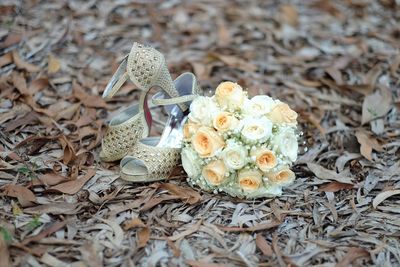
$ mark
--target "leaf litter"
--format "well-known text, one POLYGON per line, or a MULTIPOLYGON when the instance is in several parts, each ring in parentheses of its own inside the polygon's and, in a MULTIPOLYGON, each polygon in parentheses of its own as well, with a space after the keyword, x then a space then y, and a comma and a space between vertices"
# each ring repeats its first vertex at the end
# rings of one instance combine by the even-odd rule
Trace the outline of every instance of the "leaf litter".
MULTIPOLYGON (((0 266, 289 266, 399 266, 400 146, 399 86, 400 74, 399 2, 390 0, 370 1, 292 1, 288 4, 277 1, 96 1, 69 0, 49 3, 41 1, 3 1, 0 5, 0 204, 0 266), (128 52, 133 41, 151 44, 164 53, 173 77, 185 71, 194 71, 207 95, 223 80, 236 80, 253 94, 267 94, 286 100, 299 114, 299 123, 302 133, 299 159, 293 168, 298 178, 279 198, 252 201, 234 199, 224 195, 212 195, 189 187, 180 168, 166 183, 131 184, 118 179, 118 163, 103 163, 99 160, 100 142, 108 121, 120 110, 138 101, 138 93, 128 82, 112 100, 104 101, 100 96, 120 61, 128 52)), ((153 133, 161 133, 166 116, 153 107, 154 125, 153 133)))

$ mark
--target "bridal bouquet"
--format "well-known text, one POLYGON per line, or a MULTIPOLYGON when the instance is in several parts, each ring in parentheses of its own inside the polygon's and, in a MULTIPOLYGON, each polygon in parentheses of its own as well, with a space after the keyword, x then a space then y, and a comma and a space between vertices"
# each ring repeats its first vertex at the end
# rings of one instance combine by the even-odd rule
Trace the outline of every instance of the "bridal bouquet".
POLYGON ((232 82, 223 82, 217 88, 214 96, 210 97, 200 96, 192 102, 189 115, 183 131, 184 139, 184 146, 182 150, 182 165, 188 176, 188 182, 193 186, 197 185, 204 190, 216 193, 225 192, 235 197, 246 198, 268 197, 282 194, 282 187, 289 185, 295 180, 295 174, 288 168, 296 160, 298 151, 297 114, 287 104, 265 95, 259 95, 250 99, 240 85, 232 82))

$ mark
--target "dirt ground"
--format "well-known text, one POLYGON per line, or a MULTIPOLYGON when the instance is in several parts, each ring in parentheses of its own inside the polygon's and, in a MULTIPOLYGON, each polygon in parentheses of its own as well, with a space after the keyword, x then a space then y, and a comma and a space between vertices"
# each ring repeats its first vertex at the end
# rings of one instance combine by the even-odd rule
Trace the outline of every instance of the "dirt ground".
MULTIPOLYGON (((1 0, 0 8, 0 266, 315 266, 400 266, 400 27, 400 2, 395 0, 366 1, 362 0, 331 1, 327 0, 300 1, 178 0, 156 1, 151 0, 79 1, 1 0), (194 71, 206 93, 210 93, 222 80, 236 81, 253 94, 268 94, 286 101, 299 113, 299 125, 303 133, 299 158, 293 168, 298 179, 280 197, 253 201, 235 199, 225 195, 213 195, 188 186, 181 168, 166 183, 130 184, 118 179, 119 163, 102 163, 99 159, 100 145, 108 120, 120 110, 138 100, 138 93, 132 83, 127 83, 112 100, 104 101, 100 96, 120 61, 129 51, 134 41, 152 45, 165 54, 173 78, 185 71, 194 71)), ((160 133, 163 119, 159 110, 153 109, 157 124, 152 134, 160 133)))

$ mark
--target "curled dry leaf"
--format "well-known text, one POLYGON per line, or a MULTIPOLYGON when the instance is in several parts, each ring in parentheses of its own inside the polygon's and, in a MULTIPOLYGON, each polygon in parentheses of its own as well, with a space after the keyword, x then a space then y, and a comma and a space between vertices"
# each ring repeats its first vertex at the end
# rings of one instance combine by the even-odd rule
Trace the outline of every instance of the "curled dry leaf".
POLYGON ((52 172, 44 174, 40 175, 39 175, 38 179, 35 179, 32 183, 33 186, 42 185, 47 185, 49 186, 56 185, 63 182, 67 182, 68 180, 68 178, 53 172, 52 172))
POLYGON ((146 226, 143 221, 139 218, 134 218, 132 219, 127 222, 125 222, 124 226, 124 230, 128 230, 134 228, 140 227, 144 227, 146 226))
POLYGON ((320 179, 325 180, 335 180, 335 181, 343 183, 352 184, 352 183, 351 179, 347 177, 343 177, 339 174, 334 171, 330 170, 327 169, 317 164, 313 163, 307 163, 308 168, 320 179))
POLYGON ((371 161, 372 161, 372 151, 373 149, 380 152, 383 151, 382 147, 375 138, 369 137, 365 131, 358 130, 360 131, 357 131, 355 135, 356 135, 357 140, 361 146, 360 149, 360 153, 367 159, 371 161))
POLYGON ((141 229, 137 232, 137 240, 138 240, 137 244, 138 248, 142 248, 145 247, 150 239, 150 229, 148 226, 141 229))
POLYGON ((68 215, 78 214, 82 207, 82 203, 72 203, 58 202, 54 202, 56 203, 45 204, 32 207, 23 209, 24 213, 31 214, 36 214, 38 215, 47 213, 55 215, 59 214, 63 214, 68 215))
POLYGON ((11 53, 7 53, 3 55, 0 58, 0 68, 9 64, 13 62, 13 58, 11 53))
POLYGON ((91 179, 95 174, 96 173, 96 169, 88 169, 87 174, 75 180, 70 181, 56 185, 57 186, 50 187, 49 191, 56 191, 67 194, 72 194, 70 195, 77 193, 83 187, 85 183, 91 179))
POLYGON ((289 5, 283 5, 280 7, 281 17, 283 20, 289 24, 294 27, 297 26, 298 22, 298 13, 296 7, 292 5, 288 4, 289 5))
POLYGON ((392 99, 391 93, 387 88, 383 88, 377 91, 371 95, 365 97, 362 107, 362 119, 361 123, 364 124, 370 121, 383 116, 389 111, 391 107, 392 99))
POLYGON ((77 156, 73 145, 64 135, 63 135, 59 137, 59 140, 61 144, 64 154, 62 159, 65 165, 76 159, 77 156))
POLYGON ((25 239, 21 242, 22 245, 26 245, 32 242, 40 241, 42 239, 49 235, 61 229, 66 225, 67 221, 60 221, 54 223, 50 226, 42 231, 38 234, 34 236, 29 237, 25 239))
POLYGON ((26 206, 32 205, 32 202, 36 202, 37 201, 35 195, 27 188, 21 185, 13 184, 8 184, 2 187, 6 196, 18 198, 18 200, 24 208, 26 206))
POLYGON ((323 185, 318 188, 318 191, 323 192, 335 192, 346 189, 351 189, 355 186, 353 184, 343 183, 334 181, 323 185))
POLYGON ((381 203, 388 198, 392 196, 400 194, 400 189, 396 189, 398 190, 390 190, 379 193, 374 199, 373 202, 373 207, 375 208, 381 203))
POLYGON ((367 250, 363 248, 359 248, 353 247, 348 250, 348 251, 345 255, 336 266, 337 267, 346 267, 350 266, 353 261, 361 257, 369 257, 369 254, 367 250))
POLYGON ((201 197, 199 193, 191 188, 187 187, 183 187, 173 184, 169 183, 165 183, 160 186, 160 188, 167 189, 170 194, 178 197, 183 200, 188 202, 190 204, 194 204, 200 201, 201 197))
POLYGON ((263 238, 262 234, 258 233, 256 236, 256 244, 257 246, 265 256, 267 256, 271 257, 273 254, 272 248, 268 243, 264 237, 263 238))
POLYGON ((236 227, 222 226, 218 226, 219 229, 226 232, 252 232, 270 229, 274 228, 280 225, 281 223, 282 222, 274 221, 266 221, 268 222, 263 222, 255 225, 251 227, 236 227))
POLYGON ((18 68, 23 69, 29 72, 38 72, 42 69, 41 68, 35 65, 30 63, 23 60, 22 60, 17 51, 18 50, 14 50, 12 53, 13 60, 15 64, 18 68))
POLYGON ((51 54, 48 59, 48 73, 53 74, 51 73, 55 73, 59 71, 61 66, 60 62, 55 56, 51 54))
POLYGON ((78 99, 87 107, 105 108, 106 106, 106 102, 100 96, 96 95, 91 95, 85 92, 83 88, 75 81, 73 81, 73 95, 78 99))
POLYGON ((3 267, 11 267, 10 256, 7 244, 3 237, 3 236, 0 232, 0 265, 3 267))
POLYGON ((211 263, 203 261, 190 260, 186 260, 186 264, 187 264, 192 267, 227 267, 227 265, 214 263, 211 263))

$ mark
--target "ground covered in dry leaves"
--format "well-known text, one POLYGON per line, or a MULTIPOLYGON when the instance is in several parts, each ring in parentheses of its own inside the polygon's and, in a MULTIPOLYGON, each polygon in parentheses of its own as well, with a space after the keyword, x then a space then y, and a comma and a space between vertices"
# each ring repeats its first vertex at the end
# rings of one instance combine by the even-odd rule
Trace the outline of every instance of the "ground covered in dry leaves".
MULTIPOLYGON (((210 1, 127 1, 77 1, 6 1, 0 3, 0 266, 157 266, 400 266, 400 118, 398 110, 400 106, 400 8, 396 0, 298 1, 283 5, 280 1, 210 1), (194 71, 207 93, 224 80, 236 80, 253 94, 266 93, 288 102, 300 115, 300 126, 304 134, 301 141, 301 155, 293 168, 299 178, 279 198, 247 201, 205 193, 189 187, 180 169, 168 182, 134 185, 118 180, 118 165, 99 162, 100 141, 108 120, 120 110, 138 99, 132 83, 127 83, 114 99, 106 102, 100 97, 106 83, 134 41, 150 44, 165 53, 173 77, 185 71, 194 71)), ((154 133, 163 128, 160 118, 154 133)))

